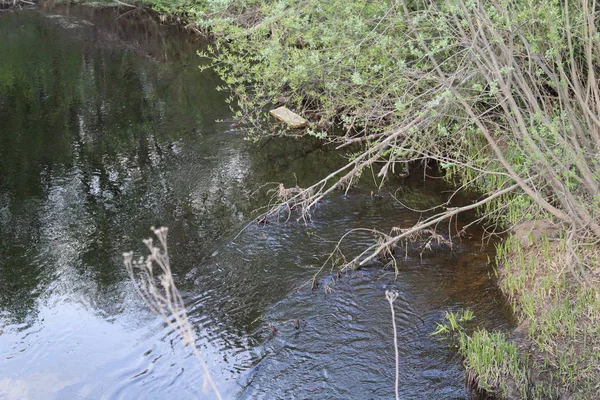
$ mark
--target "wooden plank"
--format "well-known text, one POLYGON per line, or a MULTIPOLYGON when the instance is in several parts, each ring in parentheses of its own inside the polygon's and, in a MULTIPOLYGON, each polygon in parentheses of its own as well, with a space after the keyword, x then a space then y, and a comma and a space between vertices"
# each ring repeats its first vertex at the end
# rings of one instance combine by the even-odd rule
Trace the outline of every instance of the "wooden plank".
POLYGON ((302 117, 283 106, 280 107, 272 110, 271 109, 270 113, 273 117, 285 123, 292 128, 297 129, 307 127, 308 121, 302 117))

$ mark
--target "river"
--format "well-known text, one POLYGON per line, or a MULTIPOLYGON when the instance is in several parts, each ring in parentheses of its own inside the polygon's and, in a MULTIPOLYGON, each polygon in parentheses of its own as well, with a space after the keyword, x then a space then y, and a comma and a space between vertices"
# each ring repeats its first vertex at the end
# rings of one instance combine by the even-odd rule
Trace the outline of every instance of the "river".
MULTIPOLYGON (((150 312, 135 294, 121 262, 124 250, 144 254, 142 239, 150 236, 150 226, 168 226, 171 261, 178 286, 187 305, 199 347, 225 399, 373 399, 394 397, 395 362, 390 311, 385 296, 386 289, 399 292, 395 304, 400 356, 400 394, 403 399, 468 399, 461 359, 447 341, 431 335, 446 312, 472 308, 477 326, 503 330, 511 325, 510 315, 493 279, 493 246, 482 247, 481 231, 470 229, 471 238, 455 242, 453 249, 439 248, 422 254, 415 248, 399 259, 398 274, 378 263, 337 277, 335 269, 319 276, 316 290, 306 285, 337 241, 348 229, 364 227, 389 231, 393 226, 408 227, 421 217, 393 200, 392 193, 422 208, 448 197, 445 184, 416 175, 394 181, 380 191, 367 179, 346 194, 338 191, 321 203, 309 224, 292 221, 245 227, 267 201, 266 191, 277 182, 307 186, 345 162, 342 154, 309 140, 273 139, 257 144, 247 141, 232 120, 225 93, 216 91, 220 79, 210 71, 199 71, 201 40, 172 27, 163 27, 143 12, 125 9, 58 6, 50 9, 0 13, 0 372, 0 399, 213 399, 203 388, 203 371, 175 332, 150 312), (269 324, 279 329, 273 337, 269 324)), ((343 247, 349 255, 373 243, 370 233, 357 233, 343 247)))

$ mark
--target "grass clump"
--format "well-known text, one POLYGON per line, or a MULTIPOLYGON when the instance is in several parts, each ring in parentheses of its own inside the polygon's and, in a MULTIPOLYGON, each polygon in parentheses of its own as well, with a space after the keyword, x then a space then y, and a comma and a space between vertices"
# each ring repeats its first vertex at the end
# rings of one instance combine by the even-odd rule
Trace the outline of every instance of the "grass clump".
POLYGON ((516 342, 510 340, 504 332, 491 332, 481 329, 473 330, 473 321, 475 317, 471 310, 463 310, 458 312, 449 311, 445 313, 444 322, 438 324, 432 335, 443 335, 450 339, 452 345, 457 347, 464 359, 463 363, 467 372, 466 382, 468 387, 476 392, 488 394, 492 393, 499 397, 512 399, 519 398, 527 398, 530 384, 528 362, 527 358, 522 357, 516 342))
POLYGON ((444 334, 448 335, 457 334, 463 334, 465 331, 464 323, 470 323, 475 317, 471 310, 467 309, 460 312, 449 311, 445 313, 444 320, 445 322, 441 323, 437 323, 436 329, 431 335, 437 335, 444 334))
POLYGON ((594 398, 599 391, 600 351, 600 294, 597 289, 599 283, 597 273, 594 278, 588 274, 586 280, 581 282, 573 277, 581 276, 573 257, 585 263, 597 263, 598 256, 597 249, 592 246, 568 247, 572 244, 566 238, 554 240, 543 238, 534 243, 523 244, 517 236, 512 236, 498 248, 499 280, 502 290, 506 293, 517 313, 520 324, 515 333, 528 357, 530 374, 532 379, 531 398, 556 398, 568 395, 572 398, 594 398))
POLYGON ((476 388, 481 391, 498 394, 504 398, 514 399, 519 398, 527 398, 528 384, 527 366, 523 364, 516 344, 508 340, 504 334, 499 332, 490 333, 484 330, 479 330, 469 336, 463 333, 460 337, 460 351, 465 358, 464 363, 468 373, 467 379, 468 385, 476 388))

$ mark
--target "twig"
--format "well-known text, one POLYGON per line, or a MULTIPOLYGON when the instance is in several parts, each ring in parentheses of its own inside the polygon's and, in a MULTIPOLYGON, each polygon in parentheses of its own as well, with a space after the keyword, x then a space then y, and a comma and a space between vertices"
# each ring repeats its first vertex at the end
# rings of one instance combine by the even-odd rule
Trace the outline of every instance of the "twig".
POLYGON ((392 316, 392 320, 394 335, 395 362, 395 396, 396 400, 400 400, 399 391, 399 353, 397 335, 397 331, 395 317, 395 313, 393 305, 394 301, 398 298, 398 293, 393 291, 386 291, 386 298, 389 302, 392 316))
MULTIPOLYGON (((520 183, 517 183, 500 191, 498 191, 480 201, 467 206, 451 208, 449 208, 446 212, 440 213, 421 223, 416 225, 400 234, 391 238, 384 243, 378 245, 376 249, 367 257, 359 263, 360 267, 364 265, 375 258, 385 249, 396 244, 401 239, 438 223, 446 219, 465 211, 477 208, 503 195, 521 187, 520 183)), ((364 255, 373 250, 372 246, 355 258, 350 262, 356 262, 364 255)), ((523 181, 523 182, 527 183, 534 178, 530 178, 523 181)))
POLYGON ((114 0, 117 4, 132 8, 137 8, 139 7, 126 3, 125 3, 119 0, 114 0))

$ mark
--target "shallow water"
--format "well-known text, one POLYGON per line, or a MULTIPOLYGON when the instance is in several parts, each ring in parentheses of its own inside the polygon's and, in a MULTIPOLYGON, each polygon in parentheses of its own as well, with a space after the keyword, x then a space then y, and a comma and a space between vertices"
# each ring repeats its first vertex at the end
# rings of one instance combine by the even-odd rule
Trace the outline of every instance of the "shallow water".
MULTIPOLYGON (((0 345, 0 398, 14 399, 213 398, 203 390, 203 374, 196 360, 183 348, 177 335, 147 310, 133 292, 120 259, 125 250, 143 251, 142 239, 150 236, 149 226, 168 225, 170 251, 178 285, 189 308, 198 343, 225 398, 304 399, 393 398, 394 373, 393 333, 385 290, 397 290, 396 310, 400 355, 400 393, 402 398, 467 398, 461 360, 448 343, 430 335, 446 311, 470 307, 483 327, 506 330, 510 321, 488 264, 493 249, 480 246, 481 232, 470 230, 472 238, 457 242, 452 250, 439 248, 422 254, 413 248, 399 262, 398 274, 380 264, 335 277, 335 270, 319 276, 317 290, 306 285, 341 236, 350 229, 407 227, 421 216, 395 203, 386 189, 379 193, 367 181, 347 193, 337 192, 319 205, 313 221, 252 225, 236 236, 266 201, 265 195, 251 196, 268 182, 308 185, 344 161, 340 154, 313 143, 278 138, 261 145, 250 144, 234 126, 223 94, 215 90, 220 81, 210 72, 199 72, 196 51, 203 43, 173 28, 162 27, 142 13, 80 7, 0 13, 0 345), (268 324, 279 328, 272 338, 268 324), (292 325, 295 319, 303 321, 299 330, 292 325)), ((416 176, 393 183, 404 188, 395 194, 423 207, 447 196, 445 185, 416 176)), ((373 242, 371 233, 357 233, 343 247, 351 255, 373 242)))

